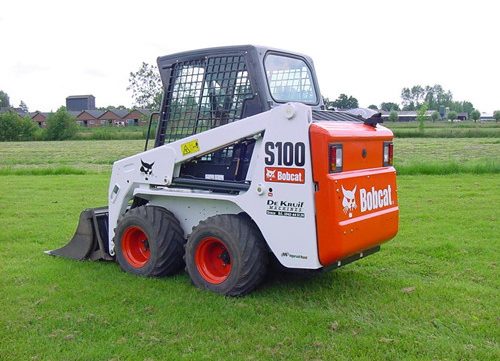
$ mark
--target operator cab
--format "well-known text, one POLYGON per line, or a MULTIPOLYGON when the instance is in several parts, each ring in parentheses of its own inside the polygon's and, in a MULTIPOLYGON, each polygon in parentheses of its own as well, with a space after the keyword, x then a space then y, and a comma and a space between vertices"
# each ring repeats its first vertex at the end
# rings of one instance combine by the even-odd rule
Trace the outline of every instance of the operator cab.
MULTIPOLYGON (((267 111, 276 106, 289 102, 300 102, 312 107, 313 111, 320 111, 324 106, 313 65, 312 59, 307 56, 259 46, 245 45, 204 49, 179 53, 158 58, 157 62, 164 88, 164 93, 155 140, 156 147, 226 124, 267 111)), ((209 154, 205 154, 182 165, 179 177, 189 179, 211 179, 219 181, 244 182, 248 170, 255 141, 254 139, 245 139, 209 154)))

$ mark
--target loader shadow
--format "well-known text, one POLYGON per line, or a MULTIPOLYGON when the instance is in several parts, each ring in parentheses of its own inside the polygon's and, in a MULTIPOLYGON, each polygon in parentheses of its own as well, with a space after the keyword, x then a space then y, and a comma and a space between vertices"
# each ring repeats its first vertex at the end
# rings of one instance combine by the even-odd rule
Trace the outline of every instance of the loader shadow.
POLYGON ((353 296, 357 297, 365 295, 369 296, 379 292, 382 289, 390 287, 385 281, 369 273, 367 269, 361 269, 353 265, 344 268, 327 271, 316 271, 290 272, 271 269, 263 283, 255 292, 258 298, 260 294, 267 297, 271 295, 276 297, 295 298, 302 298, 305 294, 309 297, 331 295, 353 296))

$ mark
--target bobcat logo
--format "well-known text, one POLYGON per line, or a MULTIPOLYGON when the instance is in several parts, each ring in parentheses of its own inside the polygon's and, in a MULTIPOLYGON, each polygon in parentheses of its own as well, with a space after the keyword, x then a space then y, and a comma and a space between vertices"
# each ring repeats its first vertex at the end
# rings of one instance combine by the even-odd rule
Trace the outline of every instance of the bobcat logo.
POLYGON ((357 187, 356 185, 352 190, 346 190, 342 185, 343 199, 342 203, 343 207, 343 210, 346 215, 347 213, 350 219, 352 216, 352 211, 357 208, 357 206, 355 198, 355 194, 357 187))
POLYGON ((154 162, 150 164, 149 164, 145 162, 141 159, 141 163, 142 165, 140 169, 140 172, 144 173, 146 175, 151 175, 152 173, 152 168, 154 164, 154 162))
POLYGON ((266 178, 271 180, 275 178, 276 169, 274 170, 272 170, 266 169, 266 178))

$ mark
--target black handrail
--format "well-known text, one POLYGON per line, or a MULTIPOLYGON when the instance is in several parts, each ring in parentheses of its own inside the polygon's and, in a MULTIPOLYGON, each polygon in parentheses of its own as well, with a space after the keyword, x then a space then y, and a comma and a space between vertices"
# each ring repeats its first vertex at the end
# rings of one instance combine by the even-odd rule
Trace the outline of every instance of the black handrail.
POLYGON ((160 113, 158 112, 152 112, 150 116, 148 127, 148 128, 145 145, 144 151, 147 151, 150 134, 151 129, 152 121, 154 115, 160 115, 160 113))

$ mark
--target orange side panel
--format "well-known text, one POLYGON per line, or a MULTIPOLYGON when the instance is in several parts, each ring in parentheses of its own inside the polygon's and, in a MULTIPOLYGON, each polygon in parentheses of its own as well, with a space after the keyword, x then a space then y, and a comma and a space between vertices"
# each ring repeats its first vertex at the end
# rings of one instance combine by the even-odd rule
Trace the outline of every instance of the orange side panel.
POLYGON ((318 250, 320 261, 325 267, 339 260, 380 244, 394 237, 398 231, 399 211, 397 196, 396 173, 394 167, 382 167, 383 142, 392 140, 393 136, 391 131, 384 128, 375 128, 359 123, 335 122, 318 122, 311 125, 310 130, 311 149, 313 164, 313 178, 318 190, 315 195, 318 250), (343 171, 339 173, 329 173, 328 144, 343 144, 343 171))

